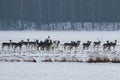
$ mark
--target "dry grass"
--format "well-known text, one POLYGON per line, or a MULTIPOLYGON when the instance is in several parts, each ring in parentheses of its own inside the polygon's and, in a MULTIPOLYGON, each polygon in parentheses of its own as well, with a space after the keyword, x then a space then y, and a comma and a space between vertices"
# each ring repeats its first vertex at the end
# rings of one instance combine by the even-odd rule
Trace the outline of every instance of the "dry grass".
POLYGON ((114 58, 110 61, 113 63, 120 63, 120 59, 118 58, 114 58))
POLYGON ((8 61, 12 62, 20 62, 22 60, 14 59, 12 59, 8 61))
POLYGON ((51 58, 47 58, 49 59, 45 59, 40 62, 53 62, 51 58))
POLYGON ((77 59, 71 59, 69 60, 65 61, 67 62, 79 62, 79 60, 77 59))
POLYGON ((94 58, 90 58, 86 61, 89 63, 94 63, 95 62, 94 58))
POLYGON ((9 62, 21 62, 21 60, 17 59, 4 59, 0 60, 0 61, 9 62))
POLYGON ((105 63, 106 62, 110 62, 110 59, 107 57, 98 57, 92 58, 92 57, 88 59, 87 62, 90 63, 94 63, 101 62, 105 63))
POLYGON ((58 62, 67 62, 67 59, 65 58, 60 59, 62 60, 58 60, 58 62))
POLYGON ((107 57, 96 57, 96 62, 110 62, 110 59, 107 57))
POLYGON ((28 60, 23 60, 23 62, 38 62, 34 59, 26 59, 28 60))
POLYGON ((72 58, 67 59, 64 57, 61 59, 56 59, 53 61, 58 62, 83 62, 82 59, 72 58))

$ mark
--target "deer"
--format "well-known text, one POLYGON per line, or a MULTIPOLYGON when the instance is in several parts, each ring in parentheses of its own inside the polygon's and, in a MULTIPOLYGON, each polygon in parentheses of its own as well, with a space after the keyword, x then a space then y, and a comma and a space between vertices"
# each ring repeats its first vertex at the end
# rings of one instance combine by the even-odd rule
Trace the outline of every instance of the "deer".
POLYGON ((11 42, 12 50, 13 48, 15 52, 15 48, 17 44, 16 42, 11 42))
POLYGON ((37 50, 42 49, 40 50, 44 50, 44 42, 42 41, 41 40, 39 44, 39 41, 37 41, 37 50))
POLYGON ((50 47, 53 51, 56 47, 57 49, 60 43, 60 41, 58 40, 55 41, 54 40, 50 47))
POLYGON ((52 41, 52 40, 47 41, 49 42, 45 41, 43 45, 44 46, 42 46, 45 51, 45 48, 48 52, 49 51, 52 44, 53 44, 52 41))
POLYGON ((22 40, 19 42, 14 44, 14 49, 15 51, 17 47, 18 49, 19 47, 20 51, 23 45, 23 40, 22 40))
POLYGON ((22 45, 26 47, 27 50, 28 47, 29 39, 27 39, 27 42, 23 41, 22 45))
POLYGON ((11 46, 12 40, 9 41, 11 42, 3 42, 2 45, 2 51, 4 47, 8 47, 8 51, 9 50, 11 46))
POLYGON ((87 43, 83 43, 83 50, 87 49, 87 51, 91 43, 91 41, 87 41, 87 43))
POLYGON ((63 44, 64 48, 65 51, 68 47, 71 51, 71 46, 72 40, 71 43, 65 43, 63 44))
POLYGON ((80 44, 80 41, 74 42, 76 41, 72 41, 71 44, 70 49, 76 48, 74 49, 76 50, 80 44))
POLYGON ((38 40, 34 41, 29 41, 28 43, 28 47, 32 49, 32 48, 36 48, 38 41, 38 40))
POLYGON ((101 43, 101 41, 97 41, 99 42, 93 42, 93 45, 94 49, 96 48, 100 48, 99 47, 101 43))
POLYGON ((117 44, 117 40, 113 41, 115 42, 110 42, 111 47, 113 47, 114 51, 117 44))
POLYGON ((107 42, 103 44, 103 50, 107 49, 108 50, 112 49, 111 48, 111 43, 109 41, 105 41, 107 42))
POLYGON ((45 51, 45 49, 49 51, 52 44, 52 40, 46 40, 43 42, 44 41, 40 41, 40 44, 37 40, 37 49, 38 51, 41 47, 41 50, 45 51))

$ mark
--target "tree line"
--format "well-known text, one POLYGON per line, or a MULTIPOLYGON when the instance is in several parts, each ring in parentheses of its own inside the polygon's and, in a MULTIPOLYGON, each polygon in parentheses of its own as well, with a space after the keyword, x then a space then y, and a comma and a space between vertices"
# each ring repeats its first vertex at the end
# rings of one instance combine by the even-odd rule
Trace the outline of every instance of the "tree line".
POLYGON ((96 24, 99 29, 97 30, 108 29, 109 24, 110 25, 113 26, 109 28, 112 30, 117 30, 119 29, 120 15, 120 0, 0 0, 0 30, 23 30, 28 29, 33 30, 31 29, 40 30, 78 30, 79 27, 81 31, 82 29, 88 29, 89 31, 89 28, 93 30, 97 29, 96 28, 96 24), (85 27, 86 23, 88 25, 91 25, 91 27, 89 26, 86 28, 85 27), (104 24, 108 26, 105 28, 104 28, 104 24))

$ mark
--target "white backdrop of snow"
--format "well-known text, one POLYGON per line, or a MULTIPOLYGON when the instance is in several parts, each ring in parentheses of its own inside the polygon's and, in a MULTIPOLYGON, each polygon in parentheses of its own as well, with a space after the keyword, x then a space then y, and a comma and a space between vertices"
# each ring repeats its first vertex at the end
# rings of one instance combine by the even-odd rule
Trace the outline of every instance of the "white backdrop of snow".
MULTIPOLYGON (((85 63, 60 63, 56 62, 52 63, 29 63, 19 62, 21 63, 13 62, 14 63, 8 62, 0 62, 0 80, 120 80, 120 75, 119 77, 120 71, 119 67, 120 65, 120 64, 106 63, 91 63, 93 64, 85 63)), ((14 42, 15 41, 25 40, 29 38, 32 41, 36 39, 44 40, 49 34, 51 37, 51 39, 56 40, 60 40, 61 42, 62 43, 67 42, 73 40, 80 40, 83 42, 81 43, 88 41, 86 40, 97 41, 97 37, 98 39, 102 39, 102 43, 103 43, 107 40, 114 41, 115 39, 119 41, 118 42, 117 48, 115 52, 113 51, 102 53, 101 50, 98 50, 99 53, 103 55, 108 55, 112 57, 118 55, 120 51, 119 44, 120 39, 119 35, 120 33, 119 31, 115 32, 92 32, 83 32, 61 31, 63 32, 55 31, 50 32, 48 31, 0 31, 0 42, 8 42, 11 38, 14 42), (117 50, 117 55, 116 53, 117 50)), ((83 56, 81 57, 87 59, 85 58, 90 54, 94 54, 95 51, 93 51, 92 46, 88 51, 84 51, 80 50, 76 51, 79 53, 74 53, 74 51, 72 51, 69 55, 69 51, 67 54, 61 54, 61 51, 59 55, 58 52, 55 51, 53 55, 52 52, 49 54, 45 52, 41 52, 34 50, 28 50, 22 49, 24 50, 20 51, 19 50, 15 52, 12 50, 8 51, 6 50, 2 52, 1 50, 0 53, 0 59, 9 59, 13 58, 15 59, 21 57, 20 59, 23 58, 31 58, 42 59, 47 57, 51 57, 56 58, 57 56, 61 56, 57 58, 68 56, 66 57, 73 56, 80 58, 82 54, 83 56)))

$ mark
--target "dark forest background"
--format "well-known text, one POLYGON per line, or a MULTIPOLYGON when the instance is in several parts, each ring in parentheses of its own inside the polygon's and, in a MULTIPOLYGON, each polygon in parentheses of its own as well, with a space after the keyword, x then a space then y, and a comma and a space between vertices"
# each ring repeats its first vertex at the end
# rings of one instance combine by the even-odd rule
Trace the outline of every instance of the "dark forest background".
POLYGON ((0 30, 119 30, 120 28, 120 0, 0 0, 0 30))

